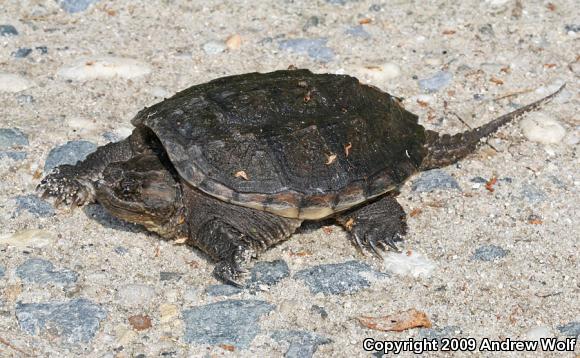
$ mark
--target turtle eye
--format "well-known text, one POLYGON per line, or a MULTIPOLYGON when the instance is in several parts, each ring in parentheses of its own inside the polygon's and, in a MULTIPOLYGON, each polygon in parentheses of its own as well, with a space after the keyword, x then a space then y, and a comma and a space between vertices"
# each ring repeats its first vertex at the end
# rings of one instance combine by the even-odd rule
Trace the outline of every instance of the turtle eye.
POLYGON ((139 187, 139 183, 136 181, 132 179, 123 179, 120 183, 119 190, 120 188, 119 193, 122 197, 126 198, 131 197, 138 193, 139 187))

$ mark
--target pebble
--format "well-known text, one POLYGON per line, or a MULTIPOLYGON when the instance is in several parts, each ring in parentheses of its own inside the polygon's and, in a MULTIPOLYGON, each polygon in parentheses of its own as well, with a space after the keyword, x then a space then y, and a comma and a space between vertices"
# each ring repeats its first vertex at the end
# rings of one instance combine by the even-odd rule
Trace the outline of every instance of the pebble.
POLYGON ((249 281, 249 285, 252 286, 266 285, 270 286, 274 285, 278 283, 283 279, 290 276, 290 272, 289 268, 287 264, 284 260, 279 259, 270 262, 264 261, 260 261, 255 264, 251 271, 251 276, 249 281))
POLYGON ((55 335, 62 337, 69 343, 89 342, 94 337, 100 326, 100 321, 106 318, 107 312, 101 306, 83 298, 60 303, 17 303, 15 309, 16 313, 16 317, 22 330, 30 335, 34 335, 47 331, 51 337, 55 335))
POLYGON ((0 92, 5 92, 16 93, 27 89, 33 86, 34 84, 32 81, 22 76, 13 74, 5 73, 0 73, 0 92))
POLYGON ((519 124, 525 137, 532 141, 538 142, 544 144, 555 144, 560 143, 566 134, 566 129, 556 120, 540 112, 535 112, 527 115, 525 119, 521 120, 519 124))
POLYGON ((11 234, 4 234, 0 235, 0 245, 6 244, 13 247, 26 248, 26 247, 41 248, 52 244, 56 239, 56 237, 53 233, 38 229, 30 229, 11 234))
POLYGON ((70 141, 63 145, 51 149, 45 162, 44 173, 48 173, 55 167, 64 164, 69 164, 74 165, 79 161, 85 159, 87 155, 95 151, 98 145, 88 141, 81 140, 79 141, 70 141))
POLYGON ((126 248, 122 246, 116 246, 113 251, 119 255, 123 256, 129 253, 129 250, 126 248))
POLYGON ((510 252, 499 246, 493 245, 485 245, 476 249, 474 253, 471 258, 471 260, 490 261, 494 261, 494 260, 503 258, 510 252))
POLYGON ((100 1, 101 0, 57 0, 59 4, 62 9, 69 13, 74 13, 81 12, 85 10, 91 5, 100 1))
POLYGON ((311 293, 336 294, 353 293, 370 286, 369 275, 373 275, 377 277, 386 275, 375 272, 368 264, 355 260, 342 263, 318 265, 300 271, 295 274, 293 278, 304 280, 309 288, 311 293))
POLYGON ((561 333, 567 336, 574 337, 579 337, 580 335, 580 321, 575 321, 567 324, 561 325, 557 327, 557 328, 560 332, 561 333))
POLYGON ((355 37, 365 39, 371 38, 371 35, 364 29, 363 25, 358 25, 348 28, 345 32, 346 34, 355 37))
POLYGON ((17 147, 29 146, 28 136, 19 129, 17 128, 0 128, 0 149, 11 149, 17 147))
POLYGON ((15 198, 17 207, 15 214, 19 214, 23 210, 27 211, 37 217, 49 217, 55 215, 54 209, 52 205, 46 201, 41 199, 37 196, 33 194, 18 196, 15 198))
POLYGON ((328 317, 328 314, 324 307, 316 305, 312 305, 311 310, 313 312, 319 315, 324 319, 328 317))
POLYGON ((185 323, 185 331, 184 338, 185 342, 190 343, 218 345, 232 345, 241 348, 247 348, 258 333, 260 329, 259 322, 260 317, 274 310, 275 306, 267 302, 258 300, 228 300, 195 307, 190 309, 184 310, 182 316, 185 323))
POLYGON ((383 85, 390 80, 399 77, 401 74, 401 69, 397 64, 393 63, 385 63, 380 65, 364 66, 353 70, 362 76, 363 78, 368 79, 370 83, 378 85, 383 85))
POLYGON ((177 272, 160 272, 159 274, 160 278, 159 276, 160 281, 178 281, 181 279, 182 275, 181 273, 177 272))
POLYGON ((205 53, 209 55, 216 55, 225 51, 227 48, 226 44, 222 42, 218 41, 210 41, 204 44, 203 44, 202 48, 205 53))
POLYGON ((21 161, 25 160, 27 156, 27 152, 15 151, 0 151, 0 159, 9 159, 15 161, 21 161))
POLYGON ((522 188, 520 193, 522 198, 523 198, 529 202, 534 203, 539 203, 545 201, 547 197, 544 191, 532 185, 528 184, 524 184, 522 188))
POLYGON ((524 338, 528 340, 534 340, 536 341, 541 339, 542 338, 549 338, 553 336, 553 335, 549 327, 543 326, 538 326, 540 327, 535 327, 529 330, 524 334, 524 338))
POLYGON ((134 315, 129 317, 128 320, 129 324, 131 325, 133 329, 137 331, 141 331, 146 330, 152 327, 152 322, 149 316, 140 314, 138 315, 134 315))
POLYGON ((169 323, 174 321, 178 318, 179 314, 179 312, 177 306, 175 305, 163 303, 159 307, 160 319, 160 323, 169 323))
POLYGON ((4 277, 5 273, 5 268, 2 266, 0 266, 0 278, 4 277))
POLYGON ((231 296, 239 293, 243 290, 239 288, 234 286, 223 284, 219 284, 217 285, 211 285, 206 288, 205 292, 210 296, 231 296))
POLYGON ((461 190, 459 185, 457 181, 450 175, 444 171, 439 169, 433 169, 435 170, 424 171, 418 178, 413 181, 412 186, 412 191, 423 192, 431 192, 435 190, 445 190, 452 189, 461 190))
POLYGON ((239 34, 235 34, 230 36, 226 39, 225 44, 229 49, 234 50, 238 49, 241 47, 242 39, 240 35, 239 34))
POLYGON ((11 54, 11 55, 16 58, 24 58, 28 56, 32 53, 32 49, 30 48, 20 48, 11 54))
POLYGON ((385 271, 394 273, 395 274, 403 276, 422 277, 426 278, 430 277, 435 267, 434 263, 420 253, 416 252, 412 252, 410 255, 406 253, 388 253, 384 255, 384 266, 385 271))
POLYGON ((428 78, 419 80, 418 82, 420 87, 422 91, 429 93, 437 92, 438 91, 449 84, 453 77, 452 73, 445 71, 440 71, 428 78))
POLYGON ((151 67, 145 63, 134 59, 115 57, 95 57, 93 58, 83 58, 62 67, 58 70, 57 75, 65 79, 82 81, 86 80, 105 79, 116 77, 131 79, 146 75, 151 72, 151 67))
POLYGON ((161 87, 157 86, 155 87, 153 87, 150 91, 151 95, 152 95, 158 98, 168 98, 172 95, 168 91, 161 87))
POLYGON ((293 39, 283 40, 279 42, 279 48, 282 50, 288 51, 304 55, 308 55, 313 60, 324 63, 330 62, 334 59, 335 55, 334 51, 330 48, 326 46, 328 40, 324 38, 306 39, 308 38, 299 38, 293 39))
POLYGON ((16 97, 17 102, 21 105, 26 105, 34 103, 35 101, 34 97, 32 95, 28 95, 22 94, 16 97))
POLYGON ((276 341, 281 342, 286 342, 290 344, 288 349, 285 354, 285 358, 308 358, 312 357, 320 345, 327 344, 333 342, 329 338, 323 337, 312 332, 292 330, 280 330, 272 333, 271 337, 276 341))
POLYGON ((382 10, 382 5, 378 4, 373 4, 369 7, 369 11, 378 12, 382 10))
POLYGON ((54 269, 54 265, 49 261, 39 258, 31 258, 26 261, 16 269, 16 275, 23 280, 28 282, 45 284, 43 283, 72 284, 78 280, 78 274, 75 272, 67 269, 57 270, 54 269))
POLYGON ((143 284, 125 284, 120 287, 117 292, 116 297, 118 302, 125 306, 139 306, 144 305, 148 303, 154 298, 155 294, 155 288, 149 285, 143 284))
POLYGON ((0 36, 4 37, 7 36, 14 36, 18 35, 18 31, 16 29, 13 25, 6 24, 2 24, 1 26, 0 24, 0 36))
POLYGON ((429 340, 435 340, 439 342, 443 338, 451 338, 458 337, 463 331, 457 326, 443 326, 445 327, 428 328, 424 328, 419 330, 418 336, 418 340, 426 339, 429 340))
MULTIPOLYGON (((566 32, 571 33, 569 32, 576 33, 580 32, 580 24, 566 24, 564 28, 566 32)), ((1 29, 0 32, 1 34, 1 29)))
POLYGON ((318 26, 321 22, 319 17, 315 16, 310 16, 312 17, 309 17, 303 27, 303 31, 306 31, 312 27, 314 27, 318 26))

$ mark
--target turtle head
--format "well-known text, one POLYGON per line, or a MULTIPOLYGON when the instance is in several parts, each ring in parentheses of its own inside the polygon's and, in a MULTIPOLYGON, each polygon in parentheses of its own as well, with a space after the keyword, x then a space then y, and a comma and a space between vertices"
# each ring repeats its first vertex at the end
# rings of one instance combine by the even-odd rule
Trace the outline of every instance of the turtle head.
POLYGON ((127 161, 110 164, 103 172, 103 179, 96 185, 96 199, 114 216, 124 220, 145 226, 149 230, 157 233, 166 238, 174 238, 182 236, 185 229, 185 219, 181 195, 181 188, 172 171, 164 166, 156 155, 140 155, 127 161))

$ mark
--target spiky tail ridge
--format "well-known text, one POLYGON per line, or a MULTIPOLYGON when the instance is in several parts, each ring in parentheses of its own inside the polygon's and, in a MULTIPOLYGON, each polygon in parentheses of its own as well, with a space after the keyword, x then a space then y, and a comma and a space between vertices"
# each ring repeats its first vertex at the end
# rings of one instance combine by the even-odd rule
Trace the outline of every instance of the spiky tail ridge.
POLYGON ((453 135, 445 134, 441 135, 438 133, 430 130, 426 131, 426 142, 427 154, 422 163, 420 170, 426 170, 443 167, 454 163, 465 157, 474 151, 480 142, 481 139, 495 132, 502 126, 527 113, 538 109, 557 95, 565 88, 565 83, 555 92, 543 98, 497 118, 475 129, 453 135))

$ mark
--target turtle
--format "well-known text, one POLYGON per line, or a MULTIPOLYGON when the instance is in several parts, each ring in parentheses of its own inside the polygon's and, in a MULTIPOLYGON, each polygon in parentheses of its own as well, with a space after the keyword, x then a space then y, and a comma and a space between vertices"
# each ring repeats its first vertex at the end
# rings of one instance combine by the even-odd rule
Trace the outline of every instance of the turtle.
POLYGON ((131 122, 135 128, 126 139, 104 145, 75 165, 61 164, 43 178, 38 186, 43 197, 54 196, 56 206, 65 203, 73 208, 97 201, 113 216, 140 225, 168 240, 173 240, 199 248, 216 261, 213 274, 225 283, 240 286, 252 260, 267 249, 287 239, 306 221, 332 220, 345 229, 357 248, 380 256, 386 250, 395 250, 407 232, 406 213, 396 198, 403 183, 416 173, 453 164, 473 152, 483 139, 526 112, 536 109, 559 93, 563 87, 544 98, 513 111, 474 129, 452 135, 427 130, 418 122, 418 116, 404 109, 399 99, 371 85, 363 84, 355 77, 339 74, 317 74, 305 69, 290 69, 264 73, 249 73, 224 77, 190 87, 171 97, 138 112, 131 122))

